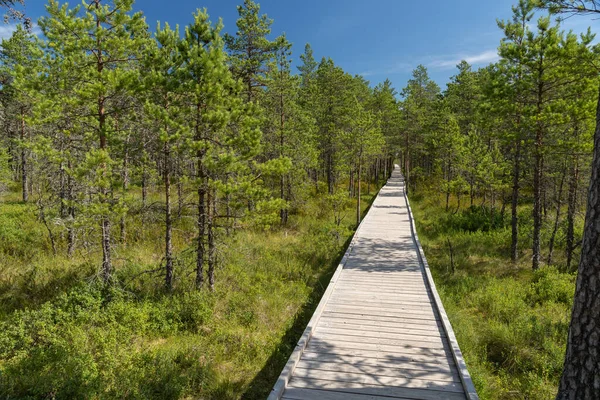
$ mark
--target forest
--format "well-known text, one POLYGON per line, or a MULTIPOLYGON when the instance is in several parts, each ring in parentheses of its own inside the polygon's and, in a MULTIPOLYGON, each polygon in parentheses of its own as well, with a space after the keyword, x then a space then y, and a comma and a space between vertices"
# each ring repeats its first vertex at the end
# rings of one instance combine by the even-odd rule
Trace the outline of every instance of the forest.
POLYGON ((592 31, 579 35, 561 28, 564 17, 598 12, 597 2, 518 0, 511 19, 497 21, 504 37, 498 45, 499 61, 478 69, 462 61, 444 90, 429 77, 426 66, 416 65, 411 79, 396 89, 390 79, 376 85, 346 71, 329 58, 316 59, 309 43, 302 47, 299 64, 292 61, 298 45, 270 30, 273 22, 254 0, 245 0, 237 8, 236 33, 222 33, 222 22, 205 9, 196 10, 185 27, 147 21, 142 13, 132 12, 133 0, 87 0, 78 6, 50 0, 34 34, 31 21, 13 8, 22 1, 1 1, 8 18, 24 22, 0 46, 0 395, 7 399, 136 398, 265 399, 305 327, 362 217, 396 163, 402 168, 424 251, 481 399, 550 399, 565 388, 563 372, 578 268, 587 248, 584 227, 592 167, 600 69, 600 48, 592 31))

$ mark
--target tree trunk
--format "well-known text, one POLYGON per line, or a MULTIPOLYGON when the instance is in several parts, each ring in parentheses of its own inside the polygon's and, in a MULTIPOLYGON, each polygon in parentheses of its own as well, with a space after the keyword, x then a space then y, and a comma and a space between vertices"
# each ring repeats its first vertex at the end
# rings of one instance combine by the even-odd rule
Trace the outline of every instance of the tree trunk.
POLYGON ((579 266, 564 366, 557 396, 558 400, 595 399, 600 399, 600 253, 600 99, 599 97, 596 115, 596 127, 594 137, 594 148, 587 208, 585 221, 581 255, 579 266))
MULTIPOLYGON (((197 228, 198 232, 196 254, 197 252, 196 267, 196 287, 197 289, 201 288, 204 282, 204 270, 206 223, 206 210, 205 203, 207 199, 208 178, 203 160, 204 156, 204 152, 201 150, 197 150, 196 154, 197 160, 197 166, 199 179, 198 194, 198 205, 197 228)), ((197 104, 196 109, 195 136, 195 140, 199 141, 203 139, 200 130, 201 104, 197 104)))
MULTIPOLYGON (((532 265, 533 270, 539 269, 541 256, 541 243, 540 239, 542 222, 542 201, 543 159, 543 154, 542 150, 543 144, 543 129, 539 120, 536 129, 536 137, 534 149, 534 170, 533 189, 534 201, 533 214, 532 265)), ((541 114, 542 104, 543 85, 541 82, 538 84, 537 99, 537 110, 538 118, 541 114)))
POLYGON ((28 177, 28 170, 27 155, 26 150, 24 146, 24 142, 26 133, 25 116, 25 112, 23 108, 21 110, 20 130, 21 148, 21 168, 22 198, 23 202, 28 202, 29 198, 28 177))
POLYGON ((216 256, 216 250, 215 231, 214 220, 216 213, 216 193, 210 189, 207 192, 207 200, 208 218, 207 223, 208 229, 208 270, 209 290, 214 291, 215 280, 216 256))
POLYGON ((181 218, 184 203, 183 198, 183 184, 180 176, 177 183, 177 198, 178 202, 177 213, 177 218, 181 218))
POLYGON ((561 211, 562 201, 562 194, 566 173, 566 166, 565 166, 558 189, 557 202, 556 214, 552 234, 549 243, 549 251, 547 259, 547 264, 550 265, 552 264, 553 253, 555 240, 559 224, 561 211))
POLYGON ((574 236, 574 227, 577 202, 577 197, 579 174, 579 167, 578 163, 579 161, 577 155, 574 158, 571 175, 569 180, 568 197, 567 223, 566 244, 566 267, 567 271, 571 271, 571 266, 573 257, 573 253, 575 245, 574 236))
POLYGON ((334 175, 333 166, 333 157, 331 149, 327 152, 326 158, 327 168, 326 166, 327 172, 328 193, 330 194, 334 194, 334 178, 333 173, 334 175))
MULTIPOLYGON (((75 232, 74 221, 75 217, 74 194, 74 185, 73 180, 70 173, 67 176, 67 193, 68 207, 67 209, 69 221, 68 223, 67 242, 67 253, 70 258, 73 255, 75 247, 75 232)), ((67 165, 70 171, 72 167, 71 161, 69 158, 67 165)))
POLYGON ((148 187, 147 176, 146 167, 145 162, 142 167, 142 204, 144 208, 146 207, 147 203, 147 185, 148 187))
POLYGON ((126 242, 126 230, 125 215, 122 215, 120 218, 119 226, 120 230, 120 237, 119 239, 120 243, 124 245, 126 242))
POLYGON ((171 160, 170 147, 168 142, 164 142, 164 167, 165 201, 165 286, 168 291, 172 290, 173 284, 173 266, 172 243, 172 224, 171 201, 171 160))
POLYGON ((198 233, 196 254, 197 252, 196 267, 196 287, 201 288, 204 282, 204 276, 203 272, 204 266, 204 259, 205 249, 204 242, 206 231, 205 232, 206 224, 206 211, 205 207, 206 197, 206 188, 205 183, 206 179, 205 175, 204 166, 202 165, 201 156, 199 155, 198 167, 200 176, 200 180, 198 190, 198 208, 197 227, 198 233))
POLYGON ((513 184, 512 193, 511 216, 511 226, 512 230, 511 235, 511 260, 514 265, 516 263, 518 256, 518 212, 519 190, 520 164, 521 152, 521 142, 520 137, 516 139, 515 158, 513 168, 513 184))

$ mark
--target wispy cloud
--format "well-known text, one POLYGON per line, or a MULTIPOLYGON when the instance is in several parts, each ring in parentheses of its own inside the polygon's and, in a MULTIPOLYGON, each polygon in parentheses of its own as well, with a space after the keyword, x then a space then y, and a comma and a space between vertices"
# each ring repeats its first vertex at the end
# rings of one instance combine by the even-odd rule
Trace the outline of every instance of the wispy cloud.
POLYGON ((428 69, 443 70, 455 68, 463 59, 470 64, 476 66, 496 62, 499 58, 497 50, 487 50, 479 53, 469 54, 460 53, 452 55, 433 56, 417 58, 407 61, 399 62, 389 67, 364 71, 359 74, 365 77, 377 75, 388 75, 399 74, 409 72, 416 68, 420 64, 424 64, 428 69))
POLYGON ((480 53, 472 54, 459 54, 451 56, 438 57, 428 62, 426 65, 431 68, 444 69, 453 68, 463 60, 472 65, 478 65, 491 63, 497 61, 499 57, 497 50, 487 50, 480 53))
MULTIPOLYGON (((9 39, 17 28, 17 24, 15 23, 5 24, 1 24, 0 22, 0 40, 9 39)), ((36 35, 40 35, 41 34, 41 30, 38 25, 34 23, 32 27, 32 33, 36 35)))

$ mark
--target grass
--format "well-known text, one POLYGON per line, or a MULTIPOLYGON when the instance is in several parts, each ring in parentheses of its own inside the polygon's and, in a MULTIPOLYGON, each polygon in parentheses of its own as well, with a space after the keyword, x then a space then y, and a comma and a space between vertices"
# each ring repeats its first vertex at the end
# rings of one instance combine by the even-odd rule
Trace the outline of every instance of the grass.
MULTIPOLYGON (((417 228, 439 292, 481 399, 549 399, 555 396, 562 368, 575 282, 574 273, 563 272, 560 246, 555 252, 558 258, 555 266, 546 266, 535 272, 530 269, 530 250, 523 250, 516 266, 510 262, 509 253, 511 234, 508 215, 503 219, 498 212, 494 220, 488 213, 482 222, 482 208, 463 209, 455 214, 444 210, 442 199, 436 195, 420 193, 411 197, 417 228), (448 239, 454 250, 455 273, 451 269, 448 239)), ((522 223, 520 242, 522 249, 530 245, 530 207, 524 204, 520 211, 522 223)))
MULTIPOLYGON (((36 220, 34 206, 18 202, 18 193, 9 193, 0 203, 0 399, 258 399, 266 397, 288 358, 319 300, 353 232, 353 205, 348 203, 345 221, 339 226, 333 225, 333 215, 324 197, 314 197, 296 210, 287 227, 267 230, 245 228, 220 247, 221 266, 216 274, 217 284, 214 292, 193 290, 192 220, 183 218, 177 222, 174 239, 177 256, 175 291, 164 293, 160 272, 147 272, 160 268, 163 245, 159 214, 144 220, 134 214, 128 222, 128 243, 115 247, 115 262, 118 285, 108 291, 97 279, 99 253, 89 226, 81 227, 82 242, 74 257, 64 256, 64 239, 59 238, 59 254, 53 257, 44 225, 36 220)), ((366 194, 362 199, 366 209, 374 198, 366 194)))

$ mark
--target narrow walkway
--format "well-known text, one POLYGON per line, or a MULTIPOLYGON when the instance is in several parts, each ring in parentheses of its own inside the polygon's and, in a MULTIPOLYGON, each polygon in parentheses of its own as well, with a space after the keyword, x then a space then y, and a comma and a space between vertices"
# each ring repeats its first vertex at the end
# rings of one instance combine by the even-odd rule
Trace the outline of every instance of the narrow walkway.
POLYGON ((412 215, 404 193, 404 181, 397 165, 390 179, 380 192, 360 227, 309 324, 268 399, 307 400, 381 400, 393 398, 408 399, 478 399, 435 287, 412 224, 412 215))

